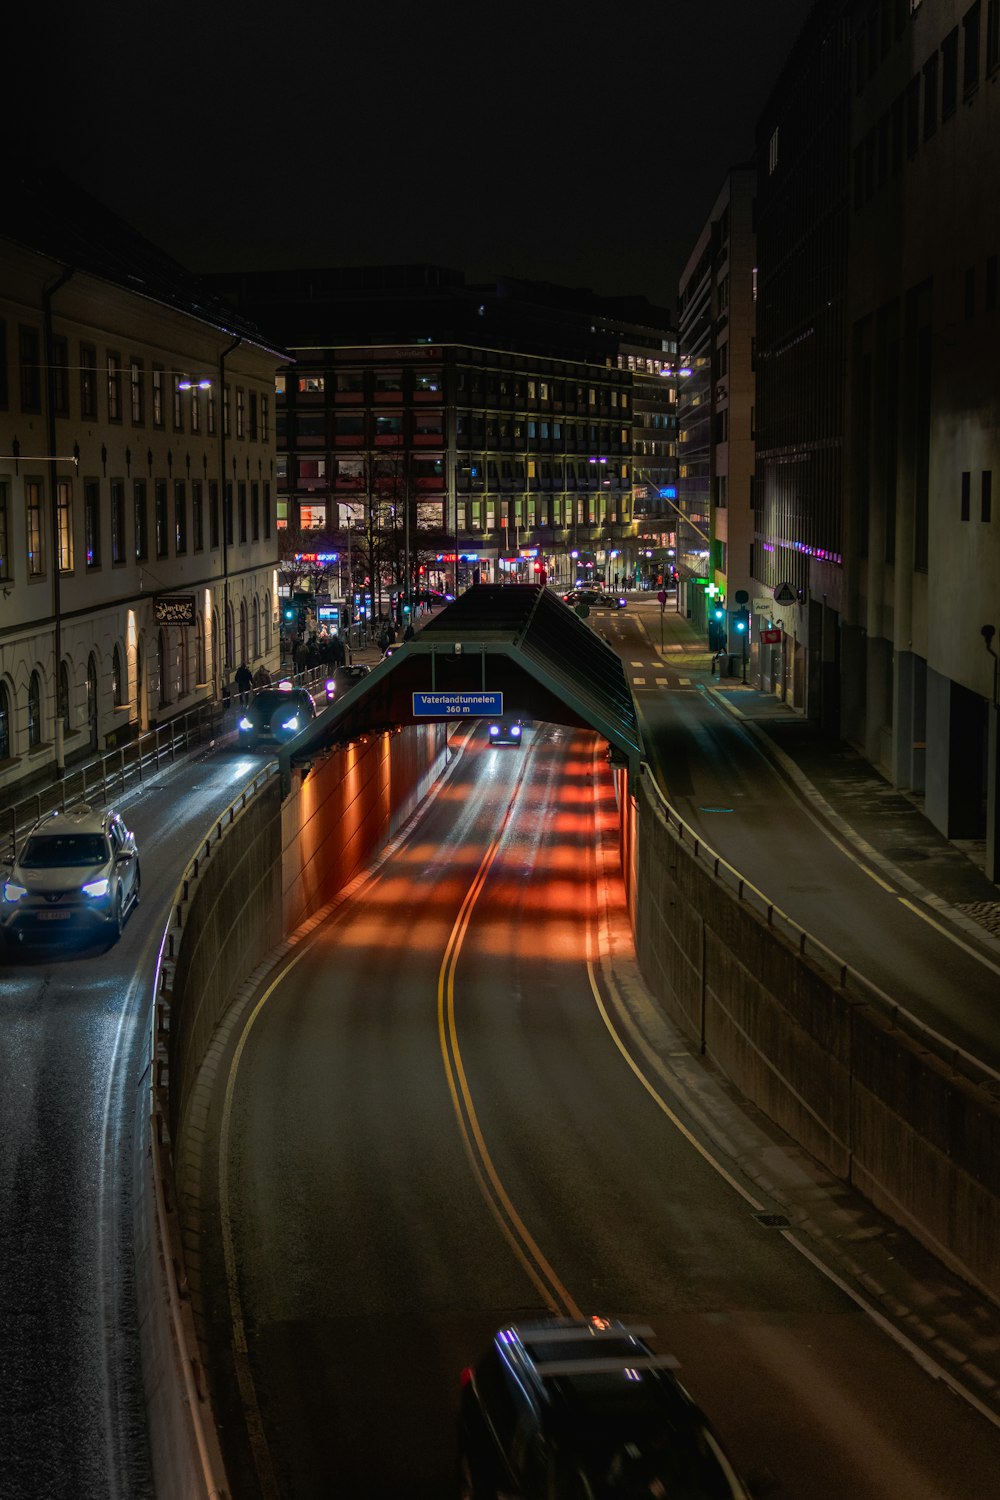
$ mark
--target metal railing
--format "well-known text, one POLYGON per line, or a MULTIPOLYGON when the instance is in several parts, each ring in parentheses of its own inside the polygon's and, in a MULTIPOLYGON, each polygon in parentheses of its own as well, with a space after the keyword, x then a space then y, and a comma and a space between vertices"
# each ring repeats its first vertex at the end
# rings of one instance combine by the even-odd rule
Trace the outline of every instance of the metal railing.
POLYGON ((952 1072, 987 1090, 995 1097, 1000 1091, 1000 1072, 930 1027, 828 948, 825 944, 801 927, 773 901, 730 865, 688 825, 670 805, 652 777, 646 773, 647 783, 654 795, 656 810, 672 834, 693 858, 711 870, 712 875, 735 895, 739 902, 757 912, 769 928, 775 931, 832 980, 837 987, 850 997, 869 1004, 886 1019, 891 1028, 902 1032, 948 1066, 952 1072))
POLYGON ((95 758, 66 768, 64 775, 5 808, 0 816, 12 854, 22 835, 44 814, 82 803, 107 803, 134 783, 140 783, 198 745, 217 738, 226 731, 226 718, 232 719, 231 709, 219 702, 202 702, 189 712, 171 719, 128 743, 95 758))

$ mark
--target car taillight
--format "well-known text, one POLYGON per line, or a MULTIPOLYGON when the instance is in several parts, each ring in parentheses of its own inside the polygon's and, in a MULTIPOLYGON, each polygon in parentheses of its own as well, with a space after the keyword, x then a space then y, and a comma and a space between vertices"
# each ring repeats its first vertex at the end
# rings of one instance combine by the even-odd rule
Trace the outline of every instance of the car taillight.
POLYGON ((474 1376, 474 1370, 470 1367, 464 1367, 460 1374, 460 1383, 463 1388, 472 1384, 474 1376))

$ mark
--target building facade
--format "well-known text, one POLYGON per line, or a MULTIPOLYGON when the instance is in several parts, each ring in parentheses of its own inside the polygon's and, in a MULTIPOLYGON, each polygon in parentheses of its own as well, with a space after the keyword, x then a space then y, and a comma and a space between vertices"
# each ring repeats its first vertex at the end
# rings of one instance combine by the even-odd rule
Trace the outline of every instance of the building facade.
POLYGON ((279 381, 279 514, 292 527, 323 531, 345 549, 348 529, 370 527, 374 494, 386 526, 398 533, 400 509, 409 514, 410 549, 448 587, 541 575, 570 587, 579 577, 603 577, 609 585, 647 581, 672 525, 662 491, 675 481, 673 385, 663 377, 677 346, 666 314, 645 304, 599 301, 584 294, 514 282, 475 286, 438 267, 220 275, 218 289, 295 353, 295 370, 279 381))
POLYGON ((277 660, 274 369, 288 356, 272 349, 179 268, 70 185, 46 179, 19 182, 5 198, 0 241, 0 789, 60 767, 67 761, 118 744, 222 691, 236 663, 277 660))
POLYGON ((836 735, 840 722, 840 627, 842 610, 847 264, 850 215, 851 44, 848 0, 819 0, 791 52, 757 125, 756 242, 757 246, 754 591, 754 678, 836 735), (760 629, 777 642, 761 642, 760 629))
POLYGON ((737 632, 738 611, 749 605, 752 590, 754 470, 754 357, 756 264, 753 221, 755 173, 751 166, 729 172, 684 270, 679 289, 679 328, 684 374, 679 381, 680 493, 686 519, 682 523, 681 603, 700 624, 713 617, 718 607, 724 611, 721 630, 712 637, 721 644, 724 635, 730 652, 741 652, 750 640, 737 632))
POLYGON ((851 253, 849 271, 849 502, 845 514, 844 731, 896 784, 922 794, 930 820, 950 838, 987 839, 991 877, 998 880, 997 654, 1000 625, 1000 529, 992 479, 1000 474, 1000 390, 998 288, 1000 201, 995 189, 1000 146, 1000 5, 939 0, 915 5, 852 6, 851 253))

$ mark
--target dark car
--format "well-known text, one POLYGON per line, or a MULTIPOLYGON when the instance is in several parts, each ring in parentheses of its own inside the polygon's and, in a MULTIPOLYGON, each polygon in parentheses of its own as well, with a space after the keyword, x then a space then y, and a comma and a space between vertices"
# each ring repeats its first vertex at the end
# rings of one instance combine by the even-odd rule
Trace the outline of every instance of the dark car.
POLYGON ((71 932, 103 935, 113 941, 120 935, 127 915, 139 901, 141 880, 138 853, 134 836, 116 811, 79 804, 64 811, 47 814, 34 825, 17 854, 3 861, 7 868, 0 891, 0 924, 5 932, 22 941, 29 932, 57 934, 71 932))
POLYGON ((238 719, 238 741, 241 748, 253 748, 261 743, 279 743, 287 741, 302 731, 316 716, 315 702, 305 688, 278 687, 259 691, 238 719))
POLYGON ((627 607, 627 599, 625 595, 609 592, 602 592, 599 596, 600 603, 598 607, 621 610, 627 607))
POLYGON ((327 700, 331 701, 342 696, 371 673, 369 666, 363 663, 339 664, 325 681, 325 689, 327 700))
POLYGON ((519 746, 522 742, 522 725, 519 718, 503 717, 488 722, 487 733, 491 745, 508 745, 519 746))
POLYGON ((551 1319, 501 1329, 476 1369, 464 1370, 459 1421, 459 1471, 461 1500, 550 1500, 635 1500, 657 1496, 683 1496, 687 1500, 749 1500, 750 1492, 740 1480, 709 1422, 672 1373, 677 1360, 654 1354, 646 1340, 650 1329, 633 1329, 606 1317, 586 1320, 551 1319))

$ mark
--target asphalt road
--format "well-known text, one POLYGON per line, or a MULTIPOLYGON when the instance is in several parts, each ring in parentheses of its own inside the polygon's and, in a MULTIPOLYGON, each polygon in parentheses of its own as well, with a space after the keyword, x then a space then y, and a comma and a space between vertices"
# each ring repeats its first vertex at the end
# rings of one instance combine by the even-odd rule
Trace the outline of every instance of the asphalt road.
MULTIPOLYGON (((600 1312, 651 1323, 745 1472, 774 1476, 786 1500, 977 1500, 995 1492, 1000 1465, 1000 1431, 931 1378, 789 1240, 755 1216, 761 1192, 731 1164, 725 1176, 688 1100, 635 1047, 608 950, 622 947, 627 923, 613 859, 614 813, 606 771, 590 735, 536 726, 522 751, 494 750, 475 738, 437 794, 377 870, 246 1007, 216 1074, 207 1179, 214 1184, 201 1290, 231 1477, 239 1497, 444 1497, 454 1494, 454 1424, 459 1374, 504 1321, 546 1310, 600 1312)), ((661 1027, 662 1064, 686 1052, 680 1039, 661 1027)), ((762 1148, 776 1174, 784 1147, 774 1141, 762 1148)))
POLYGON ((633 684, 645 751, 658 783, 674 810, 719 854, 805 930, 925 1024, 996 1070, 1000 1070, 1000 1036, 995 1019, 995 998, 1000 989, 1000 963, 957 934, 942 930, 940 914, 913 901, 909 890, 826 830, 808 805, 793 795, 769 758, 739 720, 684 667, 656 649, 655 616, 642 624, 637 610, 605 617, 603 633, 623 660, 633 684))
POLYGON ((131 1186, 135 1112, 146 1047, 153 966, 176 881, 204 829, 236 796, 257 765, 244 756, 204 755, 173 767, 116 803, 137 836, 142 870, 142 897, 116 947, 51 944, 0 950, 0 1389, 0 1495, 5 1500, 131 1500, 152 1495, 134 1301, 131 1186))

